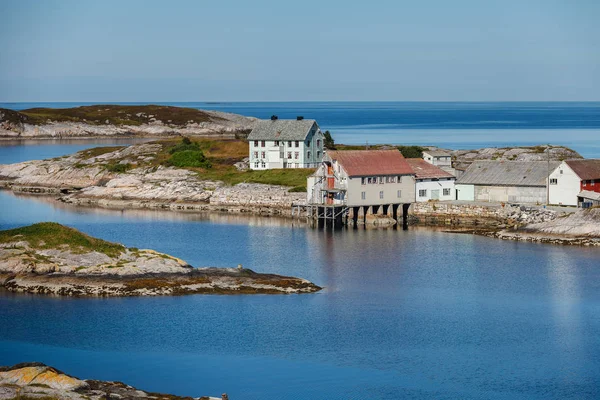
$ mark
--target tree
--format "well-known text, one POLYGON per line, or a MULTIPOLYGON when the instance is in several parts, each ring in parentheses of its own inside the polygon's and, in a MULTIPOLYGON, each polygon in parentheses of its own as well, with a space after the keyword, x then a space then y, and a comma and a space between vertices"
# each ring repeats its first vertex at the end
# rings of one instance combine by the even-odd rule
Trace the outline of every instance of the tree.
POLYGON ((332 150, 335 150, 335 144, 334 140, 331 135, 331 134, 327 129, 324 134, 324 144, 325 148, 332 150))
POLYGON ((420 146, 398 146, 398 149, 402 154, 405 158, 422 158, 422 154, 425 149, 426 151, 426 149, 420 146))

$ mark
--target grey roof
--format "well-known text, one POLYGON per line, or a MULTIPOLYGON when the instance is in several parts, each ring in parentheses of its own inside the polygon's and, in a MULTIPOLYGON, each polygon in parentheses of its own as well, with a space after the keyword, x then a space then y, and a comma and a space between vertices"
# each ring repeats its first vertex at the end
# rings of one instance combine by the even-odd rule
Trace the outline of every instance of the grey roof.
POLYGON ((592 199, 590 200, 600 201, 600 193, 584 190, 579 193, 578 196, 586 199, 592 199))
POLYGON ((285 120, 279 119, 277 120, 267 120, 258 122, 257 124, 248 136, 248 140, 305 140, 311 128, 317 122, 314 120, 285 120))
POLYGON ((423 153, 426 153, 434 157, 451 157, 451 154, 441 150, 424 150, 423 153))
POLYGON ((456 184, 492 185, 501 186, 540 186, 545 187, 548 176, 560 163, 559 161, 520 161, 489 161, 474 161, 457 180, 456 184))

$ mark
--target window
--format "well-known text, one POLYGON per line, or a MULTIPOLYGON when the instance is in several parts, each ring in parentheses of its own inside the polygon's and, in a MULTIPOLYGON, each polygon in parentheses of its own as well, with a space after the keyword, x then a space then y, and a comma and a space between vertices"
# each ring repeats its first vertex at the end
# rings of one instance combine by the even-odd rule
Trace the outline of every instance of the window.
POLYGON ((299 159, 299 152, 295 152, 294 155, 294 159, 297 159, 295 160, 299 159))
POLYGON ((264 161, 261 162, 261 167, 264 168, 266 168, 266 165, 264 161))
POLYGON ((309 160, 311 156, 311 152, 309 150, 307 153, 307 157, 309 160))
POLYGON ((261 142, 261 147, 265 147, 265 142, 263 139, 261 142))
POLYGON ((382 199, 384 198, 384 191, 380 191, 379 194, 379 198, 382 199))
POLYGON ((266 157, 265 153, 266 155, 265 151, 262 151, 261 154, 261 158, 265 159, 264 158, 266 157))
POLYGON ((425 189, 420 189, 419 192, 419 197, 426 197, 427 195, 427 190, 425 189))
POLYGON ((288 141, 288 147, 292 147, 292 141, 288 141))
POLYGON ((397 198, 401 198, 401 190, 397 190, 397 198))
POLYGON ((372 177, 367 177, 369 178, 365 178, 367 179, 367 183, 370 184, 372 183, 372 177))
POLYGON ((361 192, 361 199, 364 200, 366 199, 366 192, 362 191, 364 192, 361 192))
POLYGON ((400 183, 402 183, 402 176, 398 176, 397 178, 397 182, 400 183))
POLYGON ((274 146, 279 146, 279 144, 280 142, 278 141, 274 141, 274 146))
POLYGON ((367 178, 363 177, 361 179, 361 184, 364 185, 368 182, 366 182, 367 180, 367 178))
POLYGON ((377 184, 378 180, 378 177, 372 177, 372 184, 377 184))
POLYGON ((253 154, 253 158, 256 158, 254 159, 258 158, 258 151, 254 151, 253 154))
POLYGON ((551 178, 550 181, 550 185, 557 185, 557 178, 551 178))
POLYGON ((561 174, 563 174, 563 170, 561 168, 560 173, 561 174))
POLYGON ((317 147, 320 147, 321 145, 321 141, 319 138, 317 141, 317 147))
POLYGON ((443 195, 445 196, 449 196, 450 194, 450 188, 444 188, 443 191, 443 195))
POLYGON ((288 159, 292 159, 292 152, 287 152, 287 157, 288 159))
POLYGON ((259 144, 258 140, 255 140, 254 143, 254 147, 258 147, 259 146, 258 142, 259 144))
POLYGON ((381 176, 379 177, 378 178, 379 184, 383 184, 384 182, 384 178, 385 177, 381 176))
POLYGON ((321 151, 317 151, 317 159, 320 159, 321 157, 321 151))
POLYGON ((259 166, 259 162, 257 159, 254 164, 255 168, 258 168, 259 166))
POLYGON ((396 177, 394 176, 389 176, 387 177, 386 178, 386 183, 395 183, 396 181, 396 177))

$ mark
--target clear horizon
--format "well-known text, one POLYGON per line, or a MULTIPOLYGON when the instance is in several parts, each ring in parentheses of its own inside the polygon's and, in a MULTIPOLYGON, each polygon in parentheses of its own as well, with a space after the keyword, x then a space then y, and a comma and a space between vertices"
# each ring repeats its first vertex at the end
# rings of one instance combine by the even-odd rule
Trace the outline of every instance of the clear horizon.
POLYGON ((307 0, 301 5, 262 0, 249 3, 224 0, 217 3, 177 0, 170 3, 137 0, 93 2, 70 0, 51 0, 44 2, 7 0, 0 3, 4 22, 0 27, 0 102, 87 102, 91 103, 138 102, 197 102, 296 102, 321 101, 470 102, 600 102, 600 1, 533 0, 526 3, 515 0, 488 2, 460 0, 450 3, 438 0, 420 2, 377 0, 368 4, 335 0, 307 0))

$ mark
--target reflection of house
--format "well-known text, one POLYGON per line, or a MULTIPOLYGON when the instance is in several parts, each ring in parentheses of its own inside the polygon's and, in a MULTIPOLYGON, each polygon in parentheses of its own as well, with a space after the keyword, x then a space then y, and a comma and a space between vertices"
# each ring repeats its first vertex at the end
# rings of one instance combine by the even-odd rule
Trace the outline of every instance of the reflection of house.
POLYGON ((422 156, 423 159, 430 164, 441 167, 441 166, 445 166, 450 167, 451 165, 451 154, 440 150, 424 150, 422 156))
POLYGON ((451 174, 434 165, 431 164, 420 158, 411 158, 406 160, 416 174, 416 186, 415 190, 417 202, 422 202, 430 200, 455 200, 455 189, 454 185, 456 178, 451 174))
POLYGON ((456 181, 457 200, 527 203, 546 203, 547 195, 547 183, 549 172, 553 170, 558 166, 559 162, 555 161, 474 161, 456 181))
POLYGON ((250 168, 255 169, 298 168, 316 168, 322 160, 323 154, 323 135, 315 120, 306 120, 299 116, 296 120, 281 120, 274 116, 270 120, 258 122, 248 137, 249 147, 250 168))
POLYGON ((583 203, 593 203, 593 199, 594 195, 588 192, 596 193, 600 193, 600 159, 579 159, 575 160, 567 160, 551 170, 552 171, 549 177, 549 199, 550 204, 572 205, 572 206, 579 205, 583 203))
POLYGON ((398 150, 350 150, 348 151, 327 151, 322 164, 317 170, 315 174, 308 178, 307 191, 309 204, 340 204, 351 206, 385 205, 415 202, 415 189, 414 172, 406 160, 398 150))

